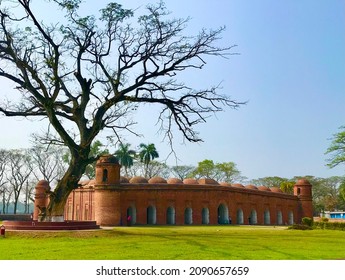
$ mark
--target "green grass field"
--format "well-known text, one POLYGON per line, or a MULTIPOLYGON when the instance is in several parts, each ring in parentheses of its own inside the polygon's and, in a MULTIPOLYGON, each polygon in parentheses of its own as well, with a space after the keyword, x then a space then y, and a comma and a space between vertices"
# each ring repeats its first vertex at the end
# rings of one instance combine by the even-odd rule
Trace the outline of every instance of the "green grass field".
POLYGON ((0 238, 0 260, 6 260, 326 260, 345 259, 345 231, 325 230, 289 230, 285 227, 241 226, 168 226, 134 227, 120 227, 92 231, 44 232, 6 231, 6 238, 0 238))

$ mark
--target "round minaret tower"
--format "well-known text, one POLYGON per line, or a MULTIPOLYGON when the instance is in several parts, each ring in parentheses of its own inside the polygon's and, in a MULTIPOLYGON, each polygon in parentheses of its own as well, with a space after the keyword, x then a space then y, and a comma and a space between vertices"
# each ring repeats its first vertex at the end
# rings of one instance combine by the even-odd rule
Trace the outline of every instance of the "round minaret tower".
POLYGON ((100 186, 100 185, 104 186, 115 185, 120 183, 120 169, 121 167, 116 157, 115 157, 111 155, 105 155, 100 157, 96 164, 96 176, 95 174, 96 185, 100 186))
POLYGON ((308 180, 304 179, 299 179, 294 186, 294 195, 298 197, 299 201, 299 214, 298 221, 301 222, 302 218, 305 217, 313 218, 312 194, 312 186, 308 180))
POLYGON ((100 157, 96 164, 95 189, 95 203, 97 206, 95 210, 95 219, 98 225, 105 226, 109 226, 120 225, 121 221, 120 200, 120 193, 119 189, 120 181, 120 169, 121 167, 118 161, 114 156, 110 155, 105 155, 100 157))
POLYGON ((50 191, 50 187, 48 181, 44 180, 40 180, 37 184, 35 188, 35 198, 34 205, 33 220, 38 221, 36 220, 41 220, 42 216, 42 212, 44 212, 49 202, 49 197, 48 192, 50 191))

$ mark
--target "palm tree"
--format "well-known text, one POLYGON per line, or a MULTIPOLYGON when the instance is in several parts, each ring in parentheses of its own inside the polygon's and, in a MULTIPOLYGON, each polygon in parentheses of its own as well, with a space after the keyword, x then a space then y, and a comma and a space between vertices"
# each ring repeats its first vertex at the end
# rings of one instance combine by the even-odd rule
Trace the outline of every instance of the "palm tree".
POLYGON ((145 167, 145 177, 147 177, 147 172, 149 163, 154 159, 159 157, 159 155, 154 144, 152 143, 147 145, 142 143, 139 146, 141 150, 139 151, 139 155, 140 161, 144 163, 145 167))
POLYGON ((133 159, 136 154, 137 153, 133 150, 129 149, 130 145, 129 143, 123 144, 124 143, 120 143, 119 148, 114 154, 118 159, 120 163, 125 169, 125 175, 127 178, 128 174, 128 168, 130 168, 133 164, 133 159))

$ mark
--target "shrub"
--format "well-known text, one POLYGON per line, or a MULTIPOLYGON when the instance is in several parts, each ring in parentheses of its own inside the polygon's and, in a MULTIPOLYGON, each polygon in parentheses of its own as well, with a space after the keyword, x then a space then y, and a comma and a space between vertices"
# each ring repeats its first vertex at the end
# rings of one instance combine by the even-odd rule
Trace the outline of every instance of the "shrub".
POLYGON ((304 217, 303 219, 302 217, 302 225, 306 225, 307 226, 312 227, 313 223, 313 219, 308 217, 304 217))
POLYGON ((304 230, 312 230, 312 227, 307 225, 301 224, 294 224, 291 226, 287 228, 289 229, 304 230))
POLYGON ((318 222, 314 222, 314 226, 313 227, 317 229, 323 229, 336 230, 340 230, 344 231, 345 229, 345 223, 341 222, 326 222, 320 221, 318 222))

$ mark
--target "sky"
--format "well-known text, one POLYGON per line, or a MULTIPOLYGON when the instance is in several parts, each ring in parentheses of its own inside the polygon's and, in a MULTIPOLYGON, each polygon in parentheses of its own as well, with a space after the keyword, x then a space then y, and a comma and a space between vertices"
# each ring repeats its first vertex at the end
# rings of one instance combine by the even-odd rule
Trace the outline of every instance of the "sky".
MULTIPOLYGON (((211 159, 215 162, 235 162, 242 175, 250 179, 255 179, 270 176, 278 176, 288 178, 307 175, 322 177, 344 175, 345 167, 341 166, 331 169, 326 166, 326 151, 330 144, 332 135, 338 132, 340 126, 345 125, 345 1, 341 0, 326 1, 302 0, 277 1, 273 0, 215 0, 211 1, 189 0, 167 0, 166 5, 174 17, 182 18, 191 17, 186 31, 195 36, 202 28, 216 29, 221 26, 227 26, 219 45, 237 45, 233 50, 239 55, 232 55, 228 59, 212 58, 207 59, 207 65, 200 71, 189 71, 184 77, 189 83, 197 88, 207 87, 221 83, 220 94, 226 94, 238 101, 249 101, 236 110, 228 108, 197 127, 203 142, 198 144, 184 142, 180 134, 174 135, 174 149, 176 157, 170 154, 171 150, 167 142, 156 131, 154 110, 144 107, 137 113, 136 120, 140 121, 136 130, 145 136, 137 139, 129 135, 127 139, 134 149, 141 143, 154 143, 160 155, 159 160, 165 161, 170 165, 195 165, 205 159, 211 159)), ((0 139, 0 148, 24 148, 29 146, 30 134, 45 129, 41 122, 0 117, 1 134, 0 139)), ((98 10, 110 1, 103 0, 94 1, 88 0, 84 6, 86 12, 98 10)), ((135 0, 119 1, 126 8, 137 8, 153 1, 135 0)), ((1 81, 3 91, 9 86, 5 81, 1 81)))

